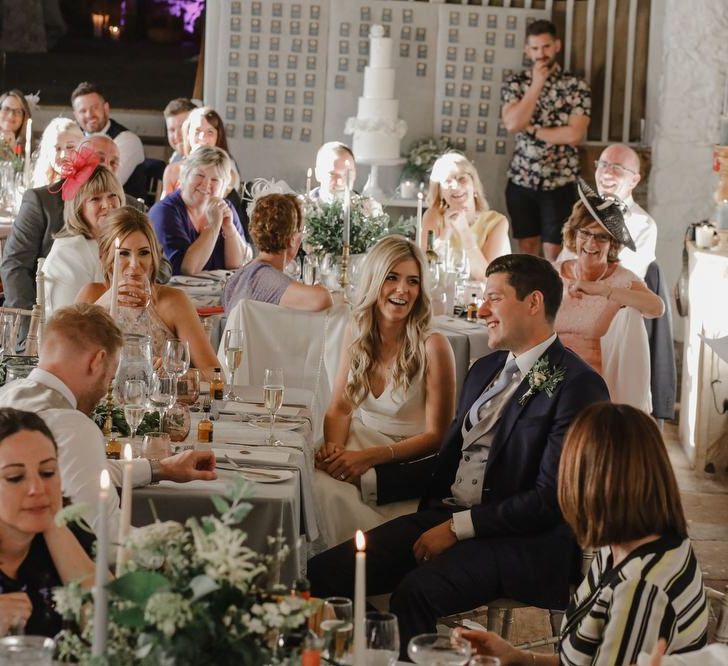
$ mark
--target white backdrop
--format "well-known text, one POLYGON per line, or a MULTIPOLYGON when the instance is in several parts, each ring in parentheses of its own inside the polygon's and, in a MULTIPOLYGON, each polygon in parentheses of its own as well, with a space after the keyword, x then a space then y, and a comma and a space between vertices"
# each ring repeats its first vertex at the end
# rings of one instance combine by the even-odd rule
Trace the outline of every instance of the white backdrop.
MULTIPOLYGON (((396 69, 396 94, 400 101, 400 115, 409 126, 402 143, 403 154, 415 140, 431 136, 446 136, 475 162, 493 208, 504 211, 504 190, 512 143, 500 122, 500 92, 504 76, 521 68, 523 37, 527 21, 549 16, 545 10, 452 5, 394 0, 208 0, 205 63, 205 100, 224 117, 230 146, 245 181, 259 176, 283 178, 294 188, 303 189, 306 169, 313 165, 318 145, 329 140, 352 141, 342 132, 347 118, 356 114, 358 96, 362 94, 363 68, 368 62, 368 30, 373 23, 383 24, 394 41, 393 65, 396 69)), ((383 169, 380 176, 386 188, 397 184, 398 169, 383 169)), ((358 167, 357 187, 362 187, 367 174, 367 167, 358 167)))

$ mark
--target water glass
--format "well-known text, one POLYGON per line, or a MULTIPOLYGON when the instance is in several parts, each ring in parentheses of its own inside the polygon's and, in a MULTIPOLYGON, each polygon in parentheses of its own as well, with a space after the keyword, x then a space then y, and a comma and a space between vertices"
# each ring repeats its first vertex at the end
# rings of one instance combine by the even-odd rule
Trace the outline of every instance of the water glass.
POLYGON ((159 460, 168 457, 172 454, 171 443, 171 439, 169 434, 165 432, 149 432, 144 437, 142 448, 142 457, 152 460, 152 459, 159 460))
POLYGON ((414 663, 429 666, 466 666, 470 660, 471 654, 471 646, 467 640, 453 635, 448 636, 434 633, 430 634, 421 634, 412 638, 408 645, 407 654, 414 663))
POLYGON ((492 656, 480 655, 474 655, 469 662, 468 666, 500 666, 501 664, 500 659, 492 656))
POLYGON ((53 657, 55 646, 53 639, 43 636, 20 635, 22 636, 10 636, 0 639, 0 666, 15 666, 25 664, 35 666, 51 666, 53 662, 53 657))
POLYGON ((200 392, 200 373, 198 369, 194 368, 190 368, 187 372, 182 375, 177 381, 177 402, 190 406, 194 405, 198 400, 200 392))
POLYGON ((394 614, 382 612, 371 612, 366 614, 366 642, 367 646, 366 661, 367 666, 395 666, 399 656, 399 635, 397 618, 394 614))
POLYGON ((284 387, 283 370, 279 368, 273 369, 266 369, 264 376, 264 404, 270 415, 270 422, 269 433, 266 442, 268 445, 279 446, 283 443, 274 436, 275 415, 280 408, 283 402, 284 387))
POLYGON ((186 373, 190 366, 190 356, 189 345, 187 341, 183 341, 177 338, 171 338, 166 341, 162 354, 162 367, 167 373, 175 378, 174 387, 175 399, 176 401, 176 379, 186 373))
POLYGON ((322 653, 322 658, 330 663, 351 663, 353 644, 353 605, 350 599, 342 597, 330 597, 325 599, 324 604, 322 618, 319 628, 320 634, 324 642, 322 653))
POLYGON ((224 346, 226 366, 229 379, 229 388, 228 393, 224 396, 226 400, 235 401, 239 399, 234 390, 235 380, 235 375, 242 363, 244 350, 243 341, 243 331, 239 329, 227 329, 224 335, 224 346))

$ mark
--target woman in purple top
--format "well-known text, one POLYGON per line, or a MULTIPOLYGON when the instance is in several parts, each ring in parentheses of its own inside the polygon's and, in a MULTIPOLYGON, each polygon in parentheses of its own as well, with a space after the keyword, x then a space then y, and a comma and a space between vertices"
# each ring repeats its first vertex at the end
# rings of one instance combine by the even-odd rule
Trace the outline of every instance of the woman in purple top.
POLYGON ((320 311, 332 306, 332 297, 323 285, 308 286, 294 281, 283 273, 284 268, 296 255, 300 246, 303 233, 303 215, 300 203, 294 194, 275 194, 263 196, 257 199, 253 210, 249 229, 259 254, 255 260, 249 263, 228 280, 223 297, 223 304, 227 314, 241 300, 245 299, 266 302, 299 310, 320 311))
POLYGON ((184 161, 181 173, 180 188, 151 208, 149 215, 165 255, 172 265, 173 274, 195 274, 204 270, 225 269, 237 269, 252 258, 252 250, 244 239, 244 233, 237 213, 222 197, 227 188, 231 170, 231 160, 225 152, 215 147, 200 147, 184 161))

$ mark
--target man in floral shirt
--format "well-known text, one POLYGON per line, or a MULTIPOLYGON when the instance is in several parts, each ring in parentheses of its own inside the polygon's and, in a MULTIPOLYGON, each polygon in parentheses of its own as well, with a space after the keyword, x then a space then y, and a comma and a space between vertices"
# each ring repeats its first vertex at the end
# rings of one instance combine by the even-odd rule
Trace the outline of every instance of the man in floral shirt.
POLYGON ((525 54, 533 63, 532 68, 511 76, 506 81, 501 94, 503 123, 508 131, 516 134, 516 143, 509 171, 506 199, 514 236, 518 241, 520 252, 538 255, 542 241, 544 257, 552 261, 556 260, 561 248, 561 229, 577 197, 575 184, 579 173, 578 145, 585 136, 590 119, 591 103, 590 88, 586 82, 561 70, 555 59, 562 46, 551 21, 539 20, 530 24, 526 31, 525 54))

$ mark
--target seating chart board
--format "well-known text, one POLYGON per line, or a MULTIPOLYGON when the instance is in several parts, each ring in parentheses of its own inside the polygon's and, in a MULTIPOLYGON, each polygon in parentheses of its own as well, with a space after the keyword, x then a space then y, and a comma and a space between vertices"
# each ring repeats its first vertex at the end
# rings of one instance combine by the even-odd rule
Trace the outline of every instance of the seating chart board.
POLYGON ((316 148, 326 140, 352 141, 344 132, 345 119, 356 114, 358 97, 362 94, 364 67, 368 64, 369 30, 373 24, 381 24, 392 38, 400 116, 409 126, 401 145, 404 153, 415 140, 433 136, 445 136, 475 162, 493 206, 504 211, 503 192, 512 143, 500 121, 500 92, 505 77, 524 66, 522 49, 527 22, 550 16, 546 10, 381 0, 209 0, 206 42, 205 99, 223 115, 231 149, 245 180, 258 176, 282 178, 295 188, 303 188, 306 169, 314 164, 316 148))

